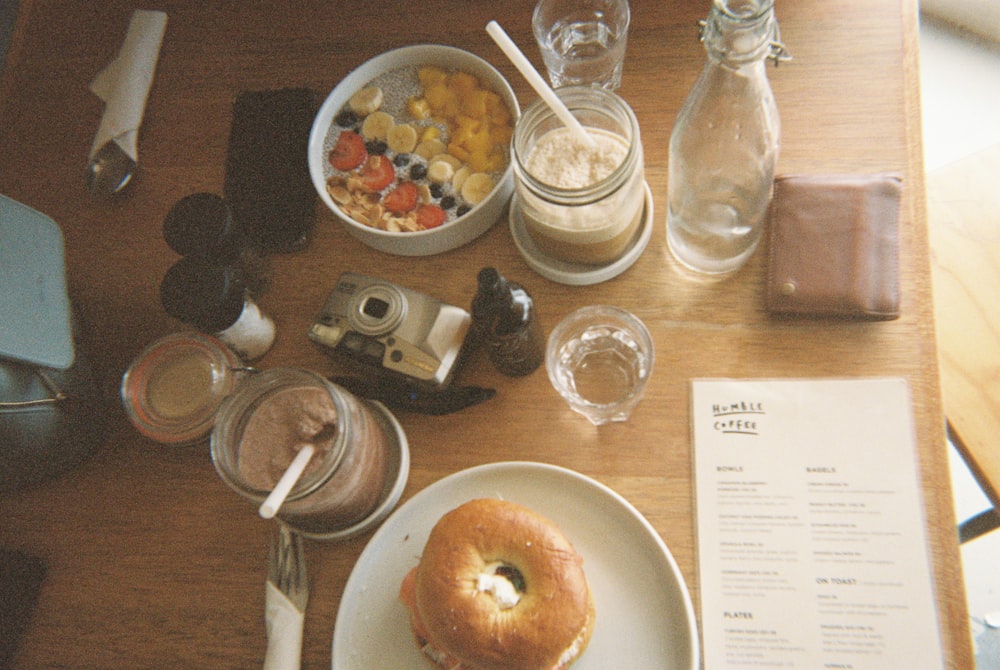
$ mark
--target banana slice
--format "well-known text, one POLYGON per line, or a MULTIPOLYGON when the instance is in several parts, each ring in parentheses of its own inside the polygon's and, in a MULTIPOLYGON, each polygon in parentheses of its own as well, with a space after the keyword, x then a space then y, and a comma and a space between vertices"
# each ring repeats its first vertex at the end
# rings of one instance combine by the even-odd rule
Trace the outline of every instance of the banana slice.
POLYGON ((376 111, 380 108, 383 101, 383 91, 378 87, 375 86, 363 88, 357 92, 349 99, 349 106, 353 111, 361 116, 366 116, 376 111))
POLYGON ((454 171, 460 168, 463 164, 461 160, 453 155, 448 153, 441 153, 432 157, 429 161, 429 166, 437 162, 445 162, 451 165, 454 171))
POLYGON ((369 114, 365 119, 362 125, 362 134, 366 139, 379 140, 386 140, 388 132, 396 124, 391 114, 381 111, 376 111, 369 114))
POLYGON ((464 181, 461 188, 461 195, 469 203, 474 205, 480 202, 490 194, 495 185, 492 177, 486 173, 478 172, 468 176, 464 181))
POLYGON ((412 125, 403 123, 393 126, 387 130, 386 139, 389 149, 399 154, 405 154, 413 152, 417 145, 418 137, 417 131, 412 125))
POLYGON ((452 177, 452 187, 456 193, 460 193, 463 185, 465 181, 472 172, 468 166, 462 165, 457 169, 452 177))
POLYGON ((420 142, 416 147, 415 152, 422 157, 428 160, 439 154, 446 152, 446 145, 441 141, 437 139, 430 139, 420 142))
POLYGON ((447 184, 452 178, 454 174, 454 168, 449 162, 440 160, 429 163, 427 175, 432 182, 440 184, 447 184))

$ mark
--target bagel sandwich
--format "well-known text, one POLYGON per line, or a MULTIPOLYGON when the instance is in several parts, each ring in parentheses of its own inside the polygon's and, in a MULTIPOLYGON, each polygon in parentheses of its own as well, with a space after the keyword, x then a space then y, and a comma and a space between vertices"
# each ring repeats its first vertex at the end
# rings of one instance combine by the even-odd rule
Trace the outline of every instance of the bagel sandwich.
POLYGON ((565 670, 584 652, 593 632, 596 611, 580 555, 553 522, 522 505, 496 499, 483 498, 469 501, 445 514, 432 529, 417 566, 404 577, 399 598, 408 610, 411 627, 418 646, 432 665, 449 670, 565 670))

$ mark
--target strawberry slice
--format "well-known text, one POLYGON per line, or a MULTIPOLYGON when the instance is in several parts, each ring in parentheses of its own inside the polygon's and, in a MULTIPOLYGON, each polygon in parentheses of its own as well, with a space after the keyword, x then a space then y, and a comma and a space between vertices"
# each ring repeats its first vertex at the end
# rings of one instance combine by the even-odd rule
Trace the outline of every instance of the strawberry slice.
POLYGON ((419 196, 419 191, 417 185, 410 181, 404 181, 397 186, 384 197, 383 202, 384 206, 391 212, 398 214, 402 214, 414 210, 418 204, 419 196))
POLYGON ((395 179, 395 170, 390 159, 383 155, 372 155, 367 158, 360 172, 360 178, 363 185, 369 190, 375 192, 380 191, 390 185, 395 179))
POLYGON ((363 137, 354 131, 344 130, 339 135, 336 143, 329 156, 329 162, 336 170, 347 171, 352 170, 362 164, 366 159, 368 155, 363 137))
POLYGON ((447 214, 441 207, 431 204, 423 204, 417 210, 417 224, 423 229, 429 229, 437 227, 443 224, 447 218, 447 214))

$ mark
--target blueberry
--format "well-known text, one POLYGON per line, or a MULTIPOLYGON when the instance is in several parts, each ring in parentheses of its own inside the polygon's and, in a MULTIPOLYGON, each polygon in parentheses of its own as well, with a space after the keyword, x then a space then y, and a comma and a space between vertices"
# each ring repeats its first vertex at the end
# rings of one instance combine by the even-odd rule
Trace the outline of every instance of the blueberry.
POLYGON ((442 198, 439 203, 441 208, 447 210, 451 209, 456 205, 456 201, 454 197, 449 195, 442 198))
POLYGON ((398 154, 393 161, 394 165, 398 167, 404 167, 408 165, 410 161, 410 154, 398 154))
POLYGON ((427 167, 419 162, 411 167, 410 172, 410 178, 415 181, 422 179, 427 175, 427 167))
POLYGON ((383 141, 379 140, 368 140, 365 145, 369 154, 374 155, 384 155, 388 148, 387 144, 383 141))
POLYGON ((436 199, 440 199, 444 193, 444 187, 438 183, 434 183, 430 185, 429 189, 432 197, 436 199))
POLYGON ((359 119, 355 113, 351 110, 345 109, 338 114, 335 119, 335 123, 340 126, 346 128, 352 127, 358 123, 359 119))
POLYGON ((463 204, 458 208, 456 212, 456 216, 462 216, 471 210, 471 206, 467 205, 468 204, 463 204))

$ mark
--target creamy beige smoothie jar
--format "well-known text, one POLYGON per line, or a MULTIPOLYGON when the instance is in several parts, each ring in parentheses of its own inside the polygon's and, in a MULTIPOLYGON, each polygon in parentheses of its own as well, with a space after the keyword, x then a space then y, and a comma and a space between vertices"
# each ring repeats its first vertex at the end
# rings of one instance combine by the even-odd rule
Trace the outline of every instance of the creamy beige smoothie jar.
POLYGON ((579 121, 594 142, 588 143, 575 136, 540 98, 529 106, 517 122, 512 141, 516 200, 526 231, 541 252, 555 259, 572 263, 606 265, 620 258, 635 237, 644 213, 645 200, 643 151, 636 117, 627 103, 614 93, 598 87, 572 86, 557 89, 556 93, 579 121))
POLYGON ((259 505, 269 494, 303 445, 312 444, 316 450, 303 473, 279 509, 276 517, 304 535, 318 539, 334 539, 345 531, 371 518, 378 508, 385 507, 386 490, 392 486, 391 463, 392 439, 396 439, 391 416, 312 372, 290 368, 278 368, 258 373, 221 405, 211 437, 211 457, 222 479, 239 493, 259 505))

